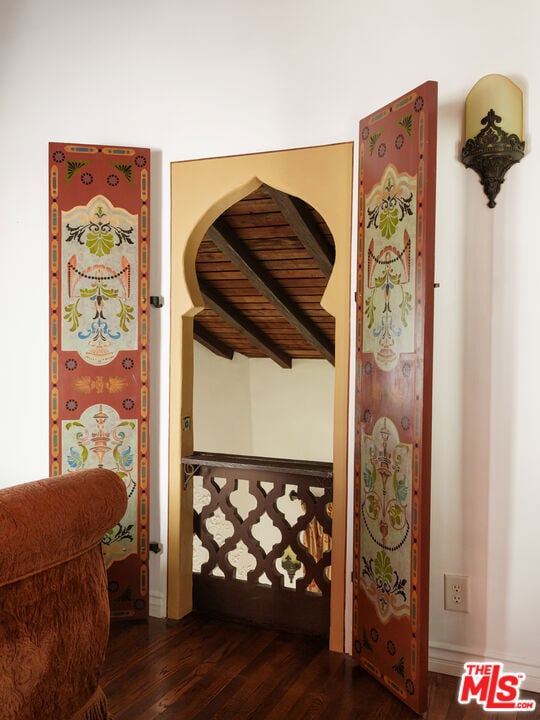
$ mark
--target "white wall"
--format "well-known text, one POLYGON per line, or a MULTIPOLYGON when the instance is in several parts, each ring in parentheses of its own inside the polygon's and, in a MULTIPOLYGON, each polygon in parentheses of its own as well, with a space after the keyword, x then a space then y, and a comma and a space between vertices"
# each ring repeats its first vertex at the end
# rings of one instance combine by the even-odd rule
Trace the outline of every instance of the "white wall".
POLYGON ((194 343, 194 444, 196 450, 309 460, 332 461, 334 369, 326 360, 294 360, 291 369, 283 369, 271 360, 260 358, 248 358, 236 352, 232 360, 220 358, 203 347, 198 343, 194 343))
MULTIPOLYGON (((78 0, 2 0, 0 31, 0 88, 2 337, 0 367, 2 381, 2 455, 0 486, 45 476, 48 468, 48 350, 47 141, 57 140, 149 146, 153 149, 152 295, 169 293, 169 163, 182 159, 314 145, 356 139, 359 118, 428 78, 439 81, 439 117, 437 219, 437 281, 434 385, 431 639, 433 663, 448 667, 473 653, 514 664, 527 672, 530 684, 540 690, 540 633, 537 517, 540 504, 540 473, 537 454, 540 407, 538 270, 540 262, 536 212, 540 164, 536 147, 540 77, 537 46, 540 6, 536 0, 519 0, 511 8, 500 0, 470 0, 368 3, 362 0, 278 0, 264 3, 247 0, 153 0, 94 0, 90 6, 78 0), (480 77, 493 71, 509 75, 524 89, 527 157, 510 172, 494 211, 488 209, 475 175, 459 163, 464 95, 480 77), (467 615, 442 610, 442 572, 470 574, 473 606, 467 615)), ((168 349, 168 305, 153 325, 153 394, 152 539, 166 540, 168 349)), ((151 586, 156 606, 164 600, 165 556, 152 560, 151 586)))
POLYGON ((334 368, 325 360, 294 360, 291 370, 282 369, 269 359, 252 359, 250 370, 253 428, 253 450, 256 455, 282 457, 305 460, 332 461, 333 451, 334 387, 334 368))
POLYGON ((217 356, 194 341, 193 413, 194 447, 196 451, 253 455, 251 394, 250 389, 249 359, 243 355, 235 354, 232 362, 217 356))

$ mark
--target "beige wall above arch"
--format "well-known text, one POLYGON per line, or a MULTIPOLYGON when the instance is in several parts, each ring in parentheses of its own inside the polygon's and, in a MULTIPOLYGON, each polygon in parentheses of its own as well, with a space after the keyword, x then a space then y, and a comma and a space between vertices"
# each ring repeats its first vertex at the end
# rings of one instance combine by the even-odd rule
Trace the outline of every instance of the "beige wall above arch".
POLYGON ((323 216, 334 237, 336 258, 332 274, 322 301, 324 307, 336 320, 336 346, 334 412, 334 493, 330 649, 343 651, 345 591, 348 399, 350 315, 350 279, 353 142, 331 145, 246 155, 178 162, 171 164, 171 329, 170 374, 169 483, 168 578, 168 617, 180 618, 191 610, 191 574, 192 520, 191 489, 183 490, 181 457, 193 451, 192 416, 193 388, 193 318, 203 306, 195 272, 195 259, 199 245, 207 229, 222 212, 263 183, 300 198, 312 206, 323 216))

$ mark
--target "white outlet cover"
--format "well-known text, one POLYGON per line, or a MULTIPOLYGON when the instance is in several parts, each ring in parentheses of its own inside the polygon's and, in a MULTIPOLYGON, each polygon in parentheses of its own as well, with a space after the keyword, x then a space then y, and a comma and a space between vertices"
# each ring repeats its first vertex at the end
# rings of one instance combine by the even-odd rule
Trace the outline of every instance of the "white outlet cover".
POLYGON ((469 612, 469 576, 444 573, 444 609, 447 610, 461 612, 469 612))

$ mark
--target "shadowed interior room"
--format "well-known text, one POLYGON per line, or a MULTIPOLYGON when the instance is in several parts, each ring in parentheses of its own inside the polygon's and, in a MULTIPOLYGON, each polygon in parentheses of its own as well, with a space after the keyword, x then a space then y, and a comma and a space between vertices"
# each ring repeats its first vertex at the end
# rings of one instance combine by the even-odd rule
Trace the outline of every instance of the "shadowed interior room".
POLYGON ((0 25, 3 225, 3 461, 0 473, 0 718, 7 720, 149 720, 153 718, 433 718, 540 718, 540 631, 535 527, 540 496, 535 448, 540 402, 537 271, 540 249, 535 241, 536 115, 540 70, 535 62, 540 8, 533 0, 521 0, 518 22, 499 1, 433 7, 433 3, 371 5, 350 0, 261 4, 238 0, 205 4, 98 0, 89 8, 64 1, 4 0, 0 25))

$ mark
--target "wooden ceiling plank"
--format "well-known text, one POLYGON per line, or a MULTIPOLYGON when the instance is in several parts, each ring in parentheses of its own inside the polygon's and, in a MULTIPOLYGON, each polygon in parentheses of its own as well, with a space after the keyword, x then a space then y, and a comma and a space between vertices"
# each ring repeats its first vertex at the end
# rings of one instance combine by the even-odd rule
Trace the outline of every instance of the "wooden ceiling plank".
POLYGON ((301 200, 265 184, 265 189, 277 205, 285 218, 306 249, 312 255, 320 269, 327 278, 331 276, 334 258, 334 253, 311 214, 307 205, 301 200))
POLYGON ((276 210, 275 212, 260 213, 236 214, 229 213, 226 215, 228 224, 232 227, 269 227, 282 226, 288 224, 282 213, 276 210))
POLYGON ((256 214, 275 211, 275 204, 270 197, 255 199, 250 195, 232 206, 223 213, 228 217, 229 215, 250 214, 256 214))
POLYGON ((272 340, 259 330, 253 322, 246 318, 229 303, 227 302, 206 283, 200 282, 200 290, 206 305, 222 318, 245 336, 267 356, 274 360, 277 364, 284 368, 292 368, 292 361, 291 357, 278 347, 272 340))
MULTIPOLYGON (((282 280, 286 282, 294 280, 303 280, 316 279, 320 274, 320 270, 310 269, 304 270, 286 269, 273 271, 273 276, 277 279, 282 280)), ((222 280, 226 280, 233 281, 242 279, 242 275, 239 271, 219 270, 214 271, 201 269, 197 274, 204 279, 215 281, 222 280)))
POLYGON ((194 339, 209 350, 215 354, 226 359, 230 360, 233 358, 234 350, 216 336, 210 332, 195 320, 194 327, 194 339))
POLYGON ((270 301, 299 333, 326 359, 333 365, 335 361, 335 353, 333 344, 321 333, 313 321, 303 313, 299 307, 293 302, 288 297, 268 274, 263 266, 245 247, 239 240, 235 233, 222 221, 218 219, 209 229, 206 234, 216 245, 241 271, 259 292, 270 301))
POLYGON ((238 237, 245 241, 258 240, 264 240, 264 239, 272 241, 276 238, 285 239, 294 239, 295 236, 294 231, 288 223, 284 225, 268 227, 269 226, 258 227, 236 228, 238 237))

